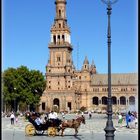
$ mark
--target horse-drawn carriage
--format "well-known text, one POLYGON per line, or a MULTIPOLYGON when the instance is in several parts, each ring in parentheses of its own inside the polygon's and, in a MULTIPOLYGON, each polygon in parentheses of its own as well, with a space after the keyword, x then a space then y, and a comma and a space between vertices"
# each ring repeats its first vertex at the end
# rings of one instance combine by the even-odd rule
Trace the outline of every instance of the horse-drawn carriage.
POLYGON ((46 131, 49 137, 50 136, 56 136, 59 131, 61 130, 61 136, 63 136, 63 133, 66 128, 71 128, 75 129, 75 135, 77 135, 79 126, 81 125, 81 123, 85 124, 85 119, 82 115, 82 117, 78 117, 77 119, 67 120, 62 121, 59 119, 56 121, 47 119, 45 123, 40 125, 37 125, 35 121, 36 117, 37 116, 33 116, 29 115, 28 118, 28 119, 30 123, 26 125, 25 130, 26 135, 29 136, 29 135, 42 134, 46 131))
POLYGON ((28 123, 25 127, 25 132, 27 136, 31 136, 37 134, 41 134, 41 135, 45 133, 43 132, 47 132, 48 136, 55 136, 60 129, 59 126, 61 124, 61 120, 53 121, 55 120, 46 120, 46 122, 42 124, 38 125, 37 124, 35 121, 36 117, 36 115, 31 116, 30 114, 27 118, 28 118, 29 124, 28 123))

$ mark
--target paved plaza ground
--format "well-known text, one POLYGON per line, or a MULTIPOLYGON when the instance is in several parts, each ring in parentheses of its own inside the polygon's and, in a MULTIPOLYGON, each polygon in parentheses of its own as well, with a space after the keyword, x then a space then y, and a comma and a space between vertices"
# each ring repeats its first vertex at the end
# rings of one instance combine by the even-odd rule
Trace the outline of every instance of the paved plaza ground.
MULTIPOLYGON (((78 136, 76 137, 74 137, 74 129, 71 129, 69 128, 64 131, 64 137, 59 136, 53 137, 48 137, 46 132, 43 136, 35 136, 29 137, 25 136, 25 126, 29 123, 27 120, 26 122, 24 118, 19 118, 19 119, 18 123, 12 126, 10 123, 10 118, 2 118, 2 140, 49 140, 53 139, 58 140, 69 140, 73 139, 82 140, 105 140, 105 133, 104 129, 106 125, 107 118, 106 114, 93 114, 92 119, 89 119, 87 114, 85 115, 86 119, 86 125, 82 124, 79 129, 78 136)), ((123 121, 122 127, 118 125, 117 120, 114 115, 113 119, 113 123, 116 130, 114 139, 117 140, 138 140, 138 126, 135 128, 129 129, 125 127, 125 121, 123 121)), ((66 119, 71 119, 76 117, 75 114, 67 114, 66 117, 66 119)), ((60 117, 61 119, 61 116, 60 117)))

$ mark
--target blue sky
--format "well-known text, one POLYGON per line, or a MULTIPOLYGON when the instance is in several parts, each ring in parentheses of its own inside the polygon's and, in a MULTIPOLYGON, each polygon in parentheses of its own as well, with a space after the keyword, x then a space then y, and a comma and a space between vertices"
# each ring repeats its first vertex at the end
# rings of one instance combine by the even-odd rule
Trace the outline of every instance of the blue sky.
MULTIPOLYGON (((54 0, 2 0, 2 41, 3 39, 2 48, 2 70, 12 67, 16 68, 22 65, 26 66, 30 69, 34 69, 39 70, 45 75, 45 67, 48 61, 49 56, 49 52, 48 45, 50 41, 50 29, 54 21, 55 13, 55 7, 54 0)), ((71 38, 72 44, 74 49, 72 53, 74 63, 77 69, 81 69, 85 56, 87 56, 90 63, 94 60, 98 73, 108 73, 107 46, 107 22, 106 5, 101 2, 101 0, 67 0, 67 14, 68 24, 71 29, 71 38)), ((138 0, 128 0, 126 4, 126 0, 118 0, 118 2, 112 6, 111 25, 111 37, 112 41, 111 46, 111 57, 112 73, 126 73, 137 72, 138 66, 138 13, 138 0)))

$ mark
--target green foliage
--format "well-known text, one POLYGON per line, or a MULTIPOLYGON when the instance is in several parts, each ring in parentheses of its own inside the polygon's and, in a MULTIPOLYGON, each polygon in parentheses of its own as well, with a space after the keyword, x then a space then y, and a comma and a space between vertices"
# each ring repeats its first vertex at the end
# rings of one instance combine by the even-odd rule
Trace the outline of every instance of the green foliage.
POLYGON ((2 88, 3 86, 2 95, 3 99, 5 103, 5 104, 10 105, 12 104, 12 108, 14 108, 14 102, 16 99, 16 106, 19 105, 23 111, 23 108, 26 109, 28 105, 32 105, 35 106, 39 104, 40 97, 42 94, 45 88, 45 81, 44 76, 40 71, 36 70, 30 70, 25 66, 21 66, 16 69, 14 68, 9 68, 2 73, 2 88))

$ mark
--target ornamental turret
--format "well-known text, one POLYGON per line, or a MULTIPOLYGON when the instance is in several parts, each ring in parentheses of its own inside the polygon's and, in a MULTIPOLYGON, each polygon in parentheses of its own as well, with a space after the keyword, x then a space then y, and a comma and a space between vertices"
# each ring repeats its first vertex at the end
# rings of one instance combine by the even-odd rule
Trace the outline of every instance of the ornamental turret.
POLYGON ((94 74, 96 74, 96 65, 95 65, 93 60, 92 59, 92 63, 90 67, 90 71, 91 75, 94 74))
POLYGON ((89 62, 87 57, 86 55, 84 62, 83 61, 82 71, 89 71, 89 62))

